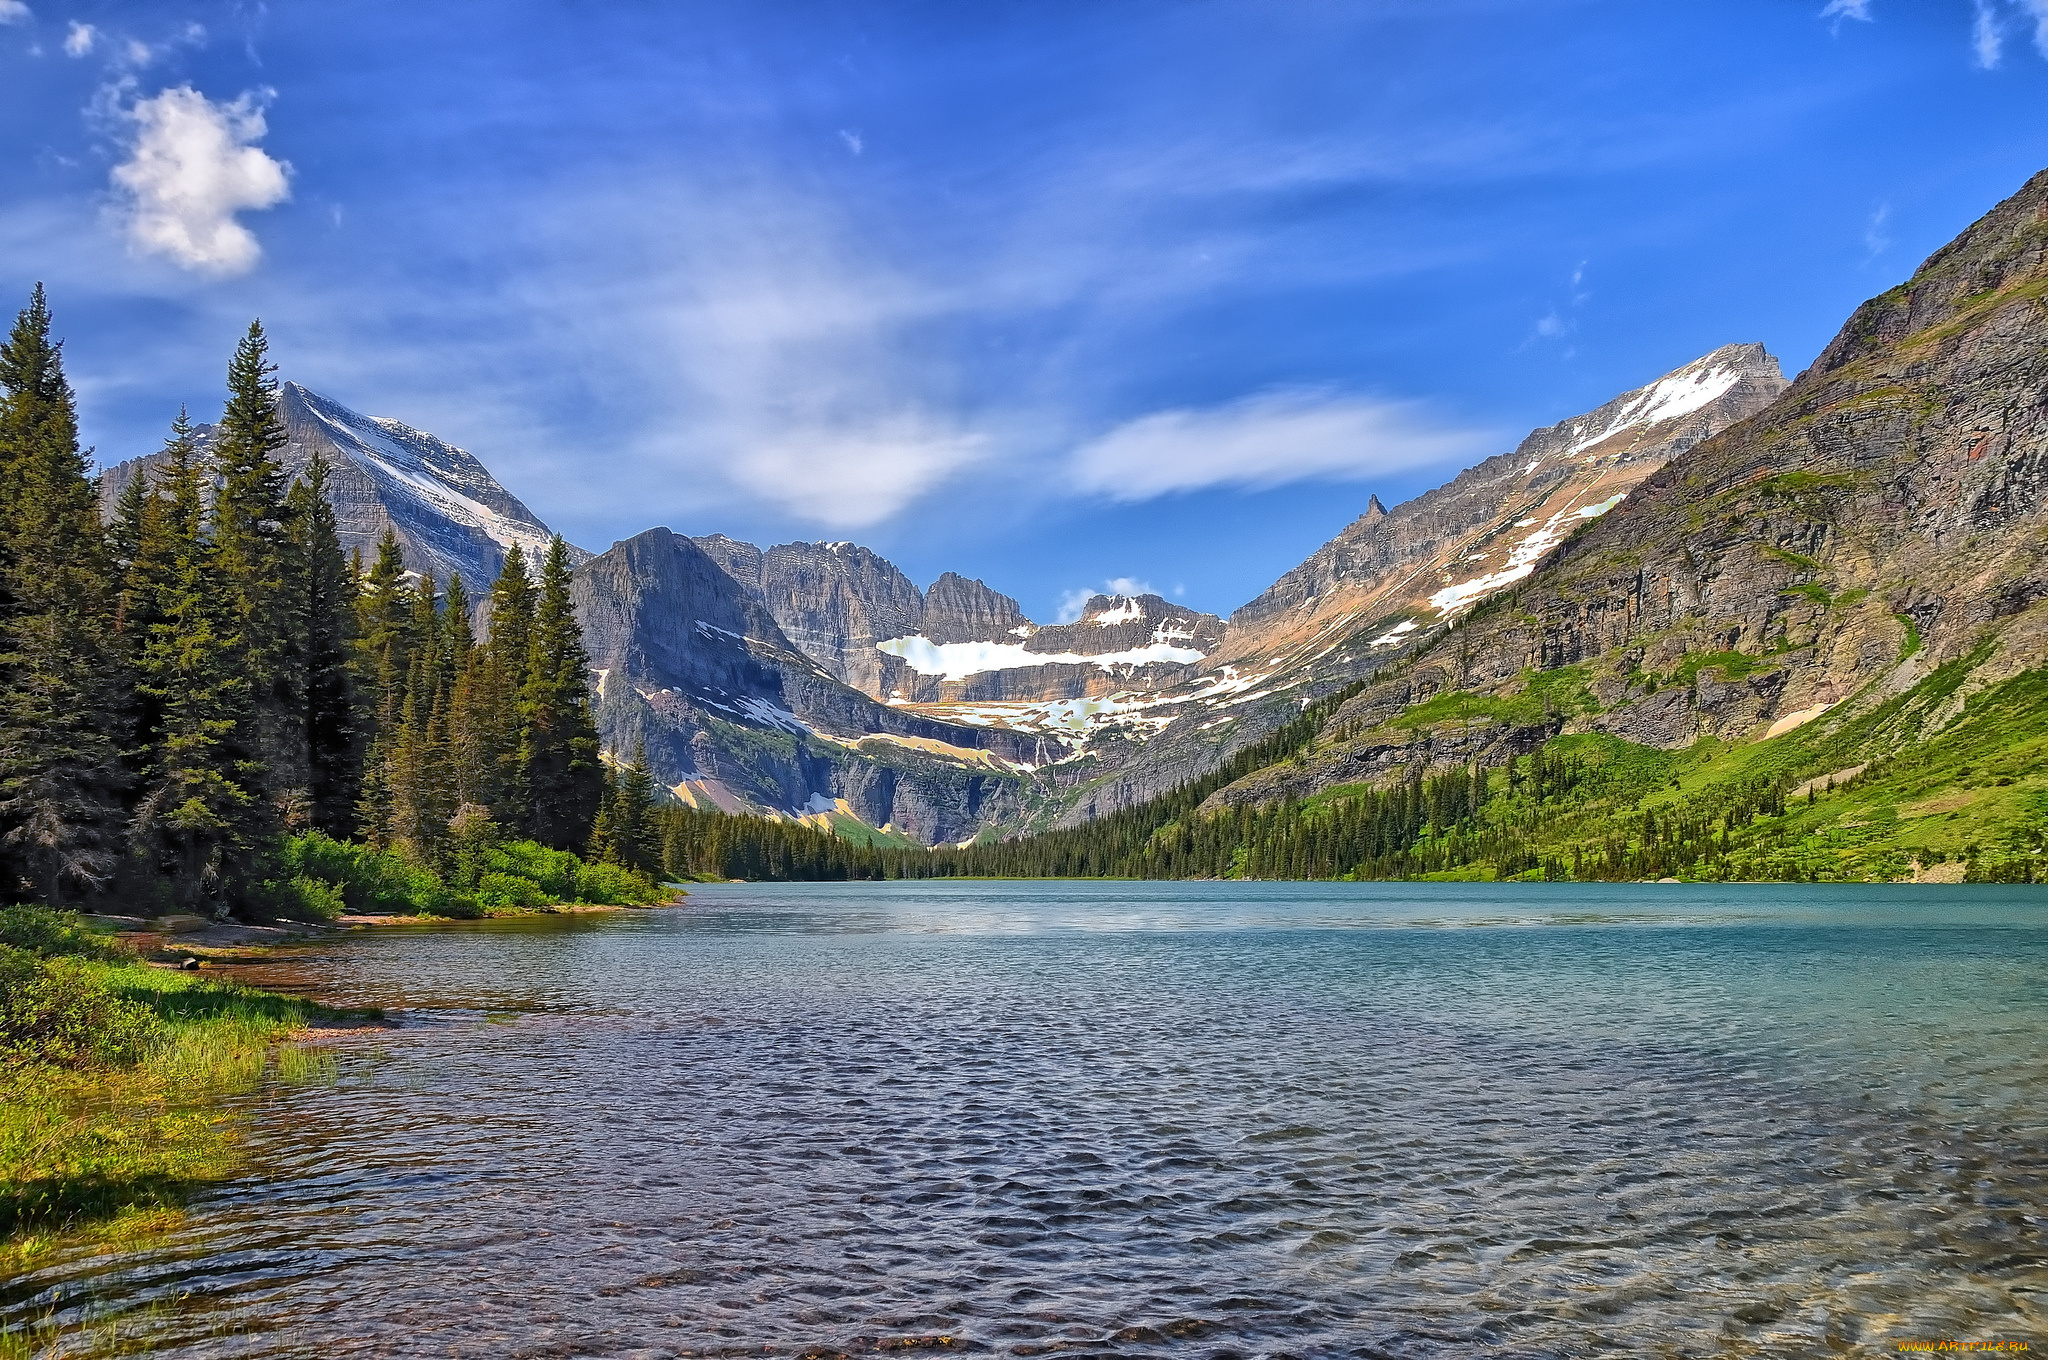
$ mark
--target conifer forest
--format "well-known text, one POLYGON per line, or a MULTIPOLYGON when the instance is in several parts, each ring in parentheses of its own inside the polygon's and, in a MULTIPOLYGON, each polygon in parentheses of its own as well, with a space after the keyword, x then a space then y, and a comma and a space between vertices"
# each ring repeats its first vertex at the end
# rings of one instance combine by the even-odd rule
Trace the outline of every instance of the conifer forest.
POLYGON ((460 915, 479 900, 652 900, 645 877, 580 864, 601 804, 613 796, 592 722, 584 650, 569 598, 570 560, 560 538, 537 564, 513 547, 489 592, 490 637, 476 637, 471 583, 410 572, 391 533, 368 564, 342 554, 320 459, 289 485, 276 458, 286 441, 261 323, 252 323, 229 360, 224 411, 204 450, 185 411, 170 421, 160 475, 133 478, 104 526, 46 298, 39 286, 0 348, 0 645, 0 857, 8 899, 154 913, 332 915, 347 907, 451 910, 460 915))

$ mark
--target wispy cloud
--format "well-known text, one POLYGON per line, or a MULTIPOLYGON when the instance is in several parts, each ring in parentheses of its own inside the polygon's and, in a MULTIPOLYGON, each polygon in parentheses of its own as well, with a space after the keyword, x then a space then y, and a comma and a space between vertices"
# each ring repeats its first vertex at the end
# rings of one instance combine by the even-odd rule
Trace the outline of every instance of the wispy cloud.
POLYGON ((1972 35, 1972 41, 1976 62, 1983 69, 1994 69, 1999 63, 2002 55, 2003 26, 1993 0, 1975 0, 1975 11, 1972 35))
POLYGON ((1069 476, 1076 489, 1127 503, 1212 486, 1263 488, 1309 479, 1355 480, 1469 456, 1487 445, 1491 435, 1442 425, 1419 403, 1372 399, 1314 387, 1266 391, 1222 406, 1161 411, 1132 420, 1074 452, 1069 476))
POLYGON ((858 130, 846 129, 840 129, 838 135, 853 155, 858 156, 864 152, 864 140, 862 135, 858 130))
POLYGON ((99 32, 95 25, 73 21, 70 25, 62 48, 69 57, 81 58, 89 54, 93 49, 99 32))
POLYGON ((1982 0, 1974 0, 1972 42, 1976 63, 1986 70, 1996 68, 2002 60, 2004 41, 2010 25, 2032 23, 2035 49, 2048 58, 2048 0, 1982 0))
POLYGON ((795 422, 783 428, 749 432, 737 448, 729 473, 740 486, 804 518, 829 527, 852 530, 869 527, 889 517, 977 459, 987 445, 983 435, 950 427, 932 413, 913 408, 899 413, 868 413, 846 424, 795 422))
MULTIPOLYGON (((2005 39, 2013 23, 2033 25, 2034 46, 2044 58, 2048 58, 2048 0, 1973 0, 1973 14, 1970 39, 1974 60, 1981 69, 1996 69, 2002 61, 2005 39)), ((1836 30, 1843 18, 1874 22, 1870 0, 1831 0, 1821 12, 1821 17, 1834 19, 1836 30)))
POLYGON ((31 8, 22 0, 0 0, 0 25, 8 25, 29 22, 33 16, 31 8))
POLYGON ((131 246, 139 252, 163 256, 185 269, 216 276, 245 274, 259 260, 262 251, 254 235, 235 218, 239 212, 267 209, 289 197, 289 166, 252 145, 267 132, 262 107, 270 92, 246 93, 232 102, 218 103, 186 85, 135 102, 124 111, 132 137, 129 159, 114 167, 111 179, 124 198, 122 214, 131 246))
POLYGON ((1874 210, 1867 221, 1863 237, 1868 257, 1873 259, 1887 250, 1892 242, 1886 230, 1891 210, 1889 203, 1882 203, 1874 210))
MULTIPOLYGON (((1081 618, 1088 602, 1097 595, 1118 596, 1136 596, 1159 593, 1150 582, 1130 576, 1108 578, 1097 587, 1082 586, 1062 591, 1058 610, 1054 622, 1061 624, 1073 623, 1081 618)), ((1175 594, 1183 593, 1178 587, 1175 594)))

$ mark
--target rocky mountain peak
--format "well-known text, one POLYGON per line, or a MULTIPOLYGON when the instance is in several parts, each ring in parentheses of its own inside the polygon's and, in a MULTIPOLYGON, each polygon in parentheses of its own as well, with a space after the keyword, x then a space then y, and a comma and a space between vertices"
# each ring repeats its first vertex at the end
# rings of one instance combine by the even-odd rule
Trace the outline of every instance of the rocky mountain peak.
MULTIPOLYGON (((278 402, 289 440, 277 457, 288 478, 302 477, 316 450, 330 462, 329 498, 335 509, 342 548, 372 559, 386 527, 395 531, 409 568, 443 582, 459 571, 475 597, 501 572, 506 550, 516 543, 535 565, 552 540, 552 532, 471 453, 394 419, 364 416, 293 381, 280 385, 278 402)), ((108 515, 129 480, 162 464, 159 452, 115 465, 101 476, 102 515, 108 515)), ((202 452, 211 448, 215 427, 207 424, 199 429, 202 452)), ((590 554, 571 548, 574 561, 586 560, 590 554)))
POLYGON ((971 579, 948 571, 935 580, 924 594, 924 612, 920 627, 914 630, 934 643, 944 644, 1025 637, 1034 626, 1016 600, 991 589, 978 579, 971 579))

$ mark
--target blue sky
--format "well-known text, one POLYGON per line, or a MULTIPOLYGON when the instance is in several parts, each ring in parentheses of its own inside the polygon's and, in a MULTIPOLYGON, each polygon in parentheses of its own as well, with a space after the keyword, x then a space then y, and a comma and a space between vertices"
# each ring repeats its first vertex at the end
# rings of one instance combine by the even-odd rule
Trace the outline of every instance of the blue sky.
POLYGON ((1357 515, 1372 491, 1391 505, 1521 438, 1729 341, 1762 341, 1796 373, 1848 315, 2048 162, 2048 0, 1722 0, 1715 4, 1388 2, 657 3, 0 3, 0 303, 48 283, 89 439, 108 462, 155 448, 180 401, 211 419, 233 339, 260 314, 285 375, 367 413, 394 416, 472 449, 549 523, 593 550, 654 524, 766 542, 851 538, 883 551, 922 584, 948 569, 983 578, 1050 620, 1071 593, 1125 578, 1227 614, 1357 515))

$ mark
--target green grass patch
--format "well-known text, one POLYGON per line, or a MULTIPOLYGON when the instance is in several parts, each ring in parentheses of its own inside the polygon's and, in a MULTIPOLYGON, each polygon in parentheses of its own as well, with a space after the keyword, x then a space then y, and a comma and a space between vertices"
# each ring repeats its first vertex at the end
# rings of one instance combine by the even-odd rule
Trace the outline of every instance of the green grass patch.
MULTIPOLYGON (((1795 498, 1815 491, 1852 488, 1858 481, 1854 473, 1816 473, 1798 470, 1773 475, 1756 484, 1756 490, 1766 495, 1788 498, 1795 498)), ((1790 557, 1799 558, 1797 554, 1786 554, 1790 557)), ((1812 559, 1798 559, 1810 563, 1812 559)))
POLYGON ((1385 725, 1392 728, 1412 729, 1450 722, 1494 721, 1513 726, 1534 726, 1559 716, 1567 717, 1598 710, 1588 684, 1588 667, 1570 666, 1544 671, 1526 670, 1517 682, 1517 688, 1504 695, 1490 695, 1461 690, 1440 694, 1407 709, 1385 725))
POLYGON ((315 1080, 332 1068, 325 1056, 279 1044, 315 1020, 367 1022, 376 1012, 336 1013, 299 999, 249 989, 201 973, 155 968, 123 955, 69 917, 15 908, 7 916, 41 915, 45 931, 69 937, 72 952, 47 955, 9 947, 0 959, 0 1266, 26 1270, 66 1241, 120 1243, 174 1224, 179 1207, 195 1188, 238 1171, 235 1129, 218 1108, 218 1098, 268 1079, 315 1080))
POLYGON ((1817 572, 1821 570, 1820 564, 1813 558, 1771 545, 1759 545, 1763 553, 1805 571, 1817 572))
POLYGON ((1903 660, 1914 655, 1921 649, 1922 641, 1916 622, 1910 614, 1900 613, 1894 616, 1901 624, 1904 630, 1904 635, 1899 656, 1903 660))

